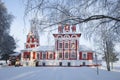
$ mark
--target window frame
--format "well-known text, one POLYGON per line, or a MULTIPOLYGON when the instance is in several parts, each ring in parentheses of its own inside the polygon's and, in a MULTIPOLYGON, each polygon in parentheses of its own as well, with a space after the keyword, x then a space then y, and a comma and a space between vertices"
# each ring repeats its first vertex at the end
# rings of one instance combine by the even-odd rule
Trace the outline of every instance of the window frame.
POLYGON ((77 52, 72 50, 70 54, 70 59, 72 59, 76 60, 77 58, 77 52), (74 52, 74 56, 73 58, 73 54, 74 52))
POLYGON ((53 52, 48 52, 48 59, 53 59, 53 52), (52 57, 49 56, 52 55, 52 57))
POLYGON ((62 51, 58 51, 58 59, 63 59, 63 52, 62 51), (61 56, 60 58, 60 54, 62 54, 61 56))
POLYGON ((82 59, 87 59, 87 54, 88 53, 84 52, 82 54, 82 59))
POLYGON ((46 52, 42 52, 42 57, 43 61, 45 59, 47 59, 47 53, 46 52), (43 56, 44 55, 46 56, 43 56), (45 57, 45 58, 44 59, 44 57, 45 57))
POLYGON ((64 59, 69 59, 69 51, 64 51, 64 59), (66 58, 66 54, 68 54, 67 56, 66 58))
POLYGON ((60 41, 58 43, 58 49, 63 49, 63 43, 64 42, 60 41), (60 44, 62 44, 61 46, 60 48, 60 44))
POLYGON ((65 49, 69 49, 69 41, 64 41, 64 47, 65 49), (67 43, 67 48, 66 46, 67 43))
POLYGON ((73 50, 76 49, 76 44, 76 40, 72 40, 70 44, 70 48, 73 49, 73 50), (72 44, 74 44, 75 47, 73 48, 72 48, 72 44))

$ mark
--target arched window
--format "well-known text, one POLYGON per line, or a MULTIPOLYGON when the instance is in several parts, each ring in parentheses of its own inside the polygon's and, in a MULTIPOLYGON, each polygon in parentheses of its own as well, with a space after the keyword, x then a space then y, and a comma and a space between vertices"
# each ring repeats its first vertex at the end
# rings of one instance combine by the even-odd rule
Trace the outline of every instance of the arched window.
POLYGON ((62 38, 62 35, 58 35, 58 38, 62 38))
POLYGON ((64 38, 70 38, 70 36, 68 35, 64 35, 64 38))
POLYGON ((71 37, 73 38, 77 38, 77 35, 72 35, 71 37))

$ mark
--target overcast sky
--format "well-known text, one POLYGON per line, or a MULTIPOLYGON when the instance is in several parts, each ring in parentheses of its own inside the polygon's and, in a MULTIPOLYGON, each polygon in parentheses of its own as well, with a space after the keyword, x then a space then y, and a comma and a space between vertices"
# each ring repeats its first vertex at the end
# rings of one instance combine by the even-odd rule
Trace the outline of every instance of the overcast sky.
MULTIPOLYGON (((2 0, 5 4, 5 5, 7 8, 9 13, 15 16, 14 21, 12 22, 10 34, 13 36, 14 36, 15 39, 19 40, 18 44, 17 42, 18 47, 17 47, 16 51, 20 52, 20 50, 24 49, 24 44, 26 40, 26 35, 28 34, 30 27, 29 19, 27 20, 26 18, 25 23, 24 25, 24 6, 22 0, 2 0)), ((48 35, 46 34, 42 35, 41 33, 40 38, 40 45, 48 45, 48 41, 47 37, 48 35)), ((87 47, 91 47, 91 43, 90 45, 89 42, 88 42, 84 39, 82 38, 84 37, 80 38, 80 44, 83 44, 89 46, 87 47)), ((49 45, 54 45, 54 43, 52 39, 51 42, 50 41, 49 45)), ((53 38, 52 34, 49 34, 51 35, 50 38, 53 38)))

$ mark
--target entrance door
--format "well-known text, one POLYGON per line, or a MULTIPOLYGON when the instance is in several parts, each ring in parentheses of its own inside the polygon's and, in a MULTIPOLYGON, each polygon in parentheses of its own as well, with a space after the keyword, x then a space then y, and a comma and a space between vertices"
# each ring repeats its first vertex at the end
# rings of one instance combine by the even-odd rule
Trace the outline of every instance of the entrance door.
POLYGON ((68 62, 68 66, 71 66, 71 64, 72 63, 68 62))
POLYGON ((62 62, 59 62, 59 66, 62 66, 62 62))
POLYGON ((42 65, 45 66, 45 62, 43 62, 42 65))
POLYGON ((84 61, 83 64, 84 67, 86 65, 84 61))

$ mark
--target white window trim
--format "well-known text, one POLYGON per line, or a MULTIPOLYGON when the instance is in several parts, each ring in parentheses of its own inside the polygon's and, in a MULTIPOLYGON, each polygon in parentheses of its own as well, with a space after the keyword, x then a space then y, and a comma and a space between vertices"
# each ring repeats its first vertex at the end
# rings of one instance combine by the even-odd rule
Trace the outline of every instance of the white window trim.
POLYGON ((82 52, 82 59, 87 59, 87 52, 82 52), (84 57, 84 55, 85 53, 86 57, 84 57))

